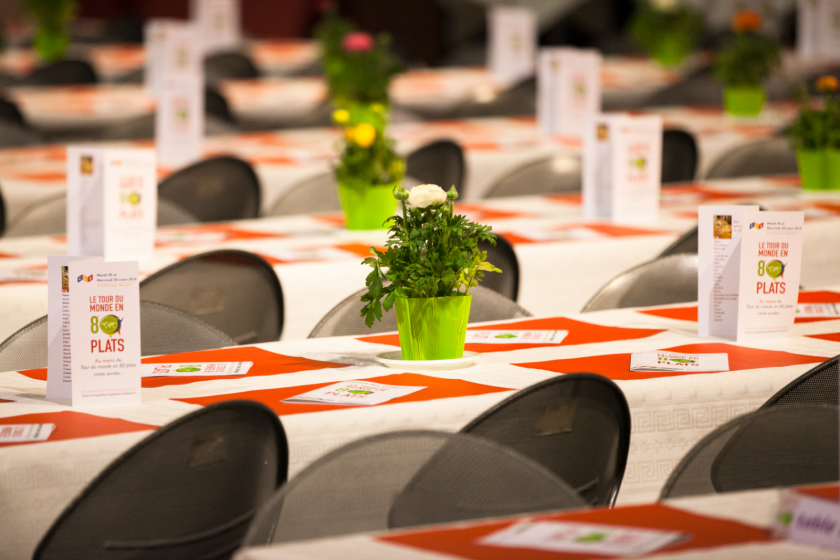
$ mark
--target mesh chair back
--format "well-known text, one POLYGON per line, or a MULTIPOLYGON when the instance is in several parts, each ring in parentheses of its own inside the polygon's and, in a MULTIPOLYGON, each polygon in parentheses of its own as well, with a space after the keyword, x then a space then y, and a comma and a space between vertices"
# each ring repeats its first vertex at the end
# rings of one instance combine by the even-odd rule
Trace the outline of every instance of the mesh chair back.
POLYGON ((698 159, 698 149, 694 136, 687 131, 676 129, 665 129, 663 133, 662 158, 662 170, 661 179, 662 183, 677 183, 690 181, 695 178, 698 159))
POLYGON ((796 156, 789 139, 782 137, 776 137, 757 140, 729 151, 718 159, 711 167, 706 175, 706 179, 718 179, 780 174, 798 174, 798 169, 796 156))
POLYGON ((15 103, 9 100, 0 97, 0 121, 20 126, 25 126, 26 124, 23 115, 15 103))
POLYGON ((609 309, 616 309, 634 307, 643 307, 696 301, 698 292, 698 256, 694 254, 675 254, 665 257, 656 259, 633 268, 617 276, 598 291, 582 309, 583 313, 609 309))
POLYGON ((306 179, 290 187, 273 205, 267 216, 281 216, 299 214, 342 211, 338 192, 338 188, 334 173, 330 171, 306 179))
POLYGON ((468 424, 460 432, 482 437, 511 448, 543 465, 575 489, 588 504, 613 506, 623 478, 629 449, 631 421, 628 404, 623 394, 616 384, 603 376, 586 373, 573 373, 546 380, 522 390, 498 404, 468 424))
MULTIPOLYGON (((141 330, 141 356, 147 356, 214 349, 235 346, 235 341, 214 327, 197 318, 177 309, 152 302, 140 301, 141 330)), ((0 345, 0 371, 16 371, 47 367, 48 361, 48 342, 47 315, 34 321, 13 334, 0 345)))
POLYGON ((581 176, 582 170, 580 157, 564 155, 537 160, 524 165, 509 173, 489 188, 483 196, 485 198, 578 192, 581 190, 581 176))
POLYGON ((723 87, 708 71, 704 70, 696 73, 684 80, 661 90, 655 93, 643 103, 641 107, 655 107, 692 105, 721 106, 723 97, 723 87))
POLYGON ((661 492, 660 499, 703 494, 820 483, 838 480, 838 407, 834 405, 787 405, 763 409, 737 418, 720 427, 704 438, 683 458, 669 478, 661 492))
POLYGON ((94 84, 99 81, 96 72, 89 62, 79 60, 60 60, 36 69, 17 83, 21 86, 49 86, 72 85, 94 84))
POLYGON ((423 184, 437 184, 447 191, 453 184, 463 196, 464 179, 466 166, 463 151, 459 144, 451 140, 439 140, 421 147, 409 154, 406 158, 406 173, 423 184))
POLYGON ((478 246, 479 250, 487 252, 487 261, 501 269, 504 273, 486 273, 480 286, 494 291, 513 301, 517 301, 519 285, 519 264, 513 247, 509 241, 501 235, 495 234, 496 241, 495 245, 480 240, 478 246))
POLYGON ((678 254, 698 254, 699 232, 698 226, 695 226, 684 233, 657 257, 660 258, 678 254))
POLYGON ((198 218, 186 210, 167 200, 159 199, 157 206, 157 226, 159 227, 192 224, 199 222, 198 218))
POLYGON ((234 123, 235 119, 226 98, 216 89, 211 87, 205 87, 205 115, 211 116, 228 123, 234 123))
POLYGON ((256 218, 259 214, 260 204, 260 183, 253 169, 247 162, 235 157, 224 156, 203 160, 173 174, 159 184, 159 198, 167 200, 190 212, 203 222, 225 221, 256 218))
POLYGON ((37 132, 27 127, 11 122, 0 120, 0 148, 9 147, 13 147, 32 146, 46 144, 48 141, 37 132))
POLYGON ((524 116, 536 114, 536 78, 529 78, 506 90, 497 93, 494 97, 485 100, 473 99, 469 100, 446 115, 429 115, 457 119, 499 116, 524 116))
POLYGON ((35 560, 94 560, 98 559, 171 560, 190 558, 227 559, 238 548, 255 512, 287 478, 288 452, 285 434, 276 414, 262 404, 251 401, 229 401, 200 409, 161 428, 129 450, 103 471, 61 515, 40 543, 34 555, 35 560))
POLYGON ((466 435, 426 431, 404 431, 364 438, 337 449, 314 462, 285 485, 259 512, 244 541, 244 547, 425 524, 586 506, 568 486, 549 472, 524 456, 488 441, 466 435))
POLYGON ((254 62, 247 56, 238 52, 228 52, 207 56, 204 61, 204 68, 206 83, 213 84, 226 80, 235 80, 254 79, 258 78, 260 74, 254 62))
POLYGON ((840 375, 840 356, 835 356, 810 370, 790 383, 780 390, 762 405, 762 409, 781 405, 802 404, 823 404, 838 405, 838 375, 840 375))
MULTIPOLYGON (((364 304, 359 300, 368 289, 364 289, 353 294, 334 307, 314 328, 308 338, 316 338, 338 336, 358 336, 397 331, 396 313, 393 309, 389 312, 384 312, 381 321, 375 321, 371 328, 367 327, 361 314, 364 304)), ((513 301, 490 289, 479 286, 470 290, 472 297, 469 322, 482 322, 531 317, 531 313, 520 306, 513 301)))
POLYGON ((270 264, 257 255, 245 251, 233 250, 219 250, 193 256, 164 268, 142 281, 140 285, 141 300, 157 302, 182 310, 201 319, 225 333, 239 344, 275 341, 279 339, 283 325, 283 295, 279 281, 270 264))

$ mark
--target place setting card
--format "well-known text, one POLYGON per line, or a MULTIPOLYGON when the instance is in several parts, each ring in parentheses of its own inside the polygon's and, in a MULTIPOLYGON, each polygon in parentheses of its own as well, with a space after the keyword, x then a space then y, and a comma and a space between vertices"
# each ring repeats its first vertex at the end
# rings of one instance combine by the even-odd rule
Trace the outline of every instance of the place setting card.
POLYGON ((539 56, 537 99, 537 118, 540 129, 547 133, 574 138, 582 137, 589 119, 601 111, 601 66, 602 58, 598 50, 561 47, 542 49, 539 56))
POLYGON ((496 344, 539 344, 543 345, 550 344, 560 345, 570 332, 566 330, 473 330, 471 329, 466 331, 466 336, 465 343, 496 344))
POLYGON ((661 371, 693 373, 729 371, 728 354, 724 353, 692 354, 663 351, 650 351, 646 352, 638 352, 631 354, 630 371, 649 372, 661 371))
POLYGON ((801 303, 796 306, 795 314, 796 318, 840 318, 840 306, 835 303, 801 303))
POLYGON ((334 405, 367 406, 382 404, 394 399, 412 394, 427 388, 420 386, 399 386, 382 384, 368 381, 351 380, 337 383, 286 399, 280 402, 294 404, 323 404, 334 405))
POLYGON ((147 364, 142 365, 141 375, 143 378, 152 377, 187 377, 224 376, 242 376, 246 375, 253 365, 253 362, 226 362, 196 363, 147 364))
POLYGON ((534 75, 537 38, 537 21, 536 14, 527 8, 514 6, 493 6, 488 12, 488 34, 489 40, 487 65, 493 78, 501 84, 512 85, 523 79, 534 75))
POLYGON ((0 444, 16 443, 39 442, 47 441, 51 434, 55 429, 55 424, 50 423, 36 424, 2 424, 2 419, 0 419, 0 444))

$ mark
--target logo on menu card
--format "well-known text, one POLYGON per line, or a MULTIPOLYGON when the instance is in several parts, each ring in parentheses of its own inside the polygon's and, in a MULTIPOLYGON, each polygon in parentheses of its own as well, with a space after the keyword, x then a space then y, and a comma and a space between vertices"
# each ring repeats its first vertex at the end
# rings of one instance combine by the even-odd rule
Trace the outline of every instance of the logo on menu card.
POLYGON ((764 227, 764 223, 756 223, 754 222, 749 224, 749 229, 761 229, 764 227))
POLYGON ((77 283, 82 281, 87 282, 91 282, 93 278, 93 275, 87 275, 89 276, 81 275, 77 278, 77 283))

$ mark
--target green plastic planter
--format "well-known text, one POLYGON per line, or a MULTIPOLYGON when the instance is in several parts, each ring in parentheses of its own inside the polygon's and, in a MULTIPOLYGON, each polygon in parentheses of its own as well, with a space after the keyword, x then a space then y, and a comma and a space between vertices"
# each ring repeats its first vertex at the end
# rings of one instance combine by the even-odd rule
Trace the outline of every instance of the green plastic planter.
POLYGON ((401 350, 403 360, 433 360, 456 359, 463 357, 466 333, 472 295, 454 295, 450 297, 422 298, 396 298, 395 306, 401 350))
POLYGON ((394 185, 358 186, 351 186, 339 184, 339 193, 341 204, 346 220, 346 226, 348 230, 371 230, 386 229, 390 226, 384 222, 394 214, 397 202, 393 195, 394 185))
POLYGON ((801 184, 803 190, 823 190, 827 188, 826 184, 827 172, 827 159, 825 150, 797 150, 796 155, 801 184))
POLYGON ((691 44, 686 38, 680 35, 673 35, 671 36, 661 37, 653 49, 650 54, 653 59, 663 67, 671 67, 676 66, 684 61, 691 51, 691 44))
POLYGON ((824 188, 828 190, 840 190, 840 150, 829 150, 825 152, 824 164, 826 173, 825 176, 824 188))
POLYGON ((724 87, 724 107, 727 113, 734 116, 756 116, 760 114, 766 100, 766 91, 761 87, 724 87))

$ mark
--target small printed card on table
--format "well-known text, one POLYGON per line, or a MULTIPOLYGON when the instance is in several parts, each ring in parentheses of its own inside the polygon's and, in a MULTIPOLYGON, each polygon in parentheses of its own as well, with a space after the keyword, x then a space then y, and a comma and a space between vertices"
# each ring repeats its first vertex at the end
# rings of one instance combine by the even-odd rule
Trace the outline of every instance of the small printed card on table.
POLYGON ((478 545, 512 548, 524 548, 548 551, 611 556, 637 556, 647 554, 685 539, 688 535, 678 532, 569 521, 527 521, 514 524, 480 539, 478 545))
POLYGON ((631 354, 630 371, 677 371, 689 373, 694 372, 708 372, 729 371, 728 355, 724 353, 694 354, 670 352, 666 351, 651 351, 647 352, 638 352, 631 354))
POLYGON ((411 394, 426 388, 414 386, 395 386, 366 381, 351 380, 337 383, 283 400, 283 403, 347 405, 366 406, 382 404, 391 400, 411 394))
POLYGON ((840 307, 834 303, 803 303, 797 305, 795 317, 799 318, 840 318, 840 307))
POLYGON ((46 441, 49 437, 55 428, 55 424, 0 424, 0 444, 15 443, 38 442, 46 441))
POLYGON ((773 528, 773 534, 775 538, 831 550, 840 550, 840 503, 835 499, 817 495, 811 495, 806 488, 801 490, 793 489, 785 490, 780 497, 778 509, 773 528))
POLYGON ((191 0, 190 5, 191 18, 195 21, 200 31, 202 48, 206 54, 220 51, 230 51, 239 49, 241 41, 240 15, 241 9, 239 0, 191 0))
POLYGON ((488 32, 489 40, 487 65, 494 79, 503 84, 512 84, 534 75, 537 38, 537 24, 536 15, 527 8, 508 6, 494 6, 488 12, 488 32))
POLYGON ((625 114, 602 114, 589 119, 584 135, 583 204, 585 216, 591 218, 603 218, 622 223, 640 223, 649 224, 658 221, 661 178, 662 136, 662 119, 660 115, 633 116, 625 114))
POLYGON ((568 334, 568 330, 466 330, 466 343, 497 344, 561 344, 568 334))
POLYGON ((200 33, 195 24, 187 21, 172 19, 149 19, 144 28, 146 66, 145 67, 145 83, 147 91, 155 96, 161 92, 165 78, 183 76, 201 76, 203 72, 203 54, 200 42, 200 33))
POLYGON ((601 104, 601 55, 595 50, 589 50, 569 48, 548 48, 540 50, 538 76, 537 103, 537 118, 540 129, 547 133, 576 138, 582 137, 589 119, 600 112, 601 104))
POLYGON ((201 158, 203 150, 205 113, 204 109, 204 92, 203 77, 186 75, 175 78, 165 77, 158 96, 155 128, 158 159, 160 164, 167 167, 176 168, 193 163, 201 158))
POLYGON ((213 363, 181 363, 159 364, 144 364, 142 367, 142 377, 162 377, 167 376, 171 377, 196 376, 200 377, 205 376, 245 376, 253 365, 253 362, 215 362, 213 363))

